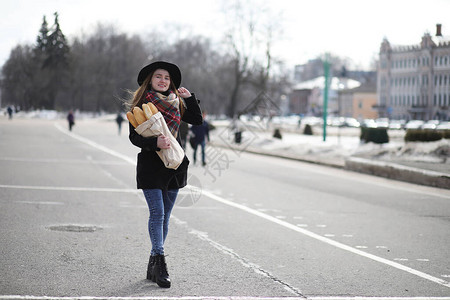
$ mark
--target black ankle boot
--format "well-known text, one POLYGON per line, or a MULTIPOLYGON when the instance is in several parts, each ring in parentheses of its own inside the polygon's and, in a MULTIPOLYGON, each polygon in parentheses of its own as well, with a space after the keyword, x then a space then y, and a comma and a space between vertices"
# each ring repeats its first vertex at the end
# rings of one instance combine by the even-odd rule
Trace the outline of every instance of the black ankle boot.
POLYGON ((152 281, 155 282, 156 282, 156 280, 154 274, 154 270, 155 260, 155 256, 152 256, 151 254, 149 261, 147 271, 147 279, 152 281))
POLYGON ((153 269, 153 273, 155 277, 155 280, 159 287, 168 288, 170 288, 171 284, 171 283, 167 269, 167 266, 165 260, 165 256, 163 255, 158 255, 156 256, 155 257, 155 264, 153 269))

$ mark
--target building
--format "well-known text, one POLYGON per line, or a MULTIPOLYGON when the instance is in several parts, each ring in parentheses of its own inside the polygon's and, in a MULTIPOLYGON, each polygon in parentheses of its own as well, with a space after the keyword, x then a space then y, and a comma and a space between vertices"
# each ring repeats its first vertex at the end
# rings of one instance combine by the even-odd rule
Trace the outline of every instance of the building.
POLYGON ((444 120, 450 120, 450 36, 443 37, 441 25, 437 24, 435 37, 425 32, 420 45, 404 46, 392 46, 387 39, 383 40, 380 49, 377 82, 377 92, 378 96, 376 108, 380 117, 388 117, 392 119, 401 119, 410 120, 414 119, 427 120, 433 119, 444 120))
MULTIPOLYGON (((324 93, 325 83, 325 76, 319 76, 319 77, 306 81, 300 83, 294 86, 291 94, 289 98, 289 106, 291 114, 298 114, 319 116, 323 114, 324 93)), ((360 86, 360 82, 347 78, 331 77, 329 81, 328 99, 327 108, 328 114, 333 115, 339 115, 339 111, 338 90, 351 89, 360 86)))
POLYGON ((368 119, 374 119, 378 118, 378 111, 373 107, 376 107, 377 103, 376 85, 375 81, 369 81, 356 88, 350 89, 346 89, 339 91, 339 99, 338 97, 340 116, 345 117, 349 117, 354 118, 359 120, 368 119))

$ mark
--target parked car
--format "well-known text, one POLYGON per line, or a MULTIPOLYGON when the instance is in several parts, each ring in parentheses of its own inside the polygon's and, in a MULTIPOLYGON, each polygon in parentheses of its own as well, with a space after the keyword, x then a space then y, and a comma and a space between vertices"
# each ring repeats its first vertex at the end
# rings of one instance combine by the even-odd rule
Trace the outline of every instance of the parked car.
POLYGON ((436 126, 436 129, 439 130, 450 130, 450 122, 446 121, 444 122, 442 122, 436 126))
POLYGON ((361 126, 365 127, 372 128, 377 128, 377 122, 376 124, 375 120, 371 119, 364 119, 363 121, 363 125, 361 126))
POLYGON ((354 118, 345 118, 345 126, 350 127, 356 127, 354 128, 360 127, 360 123, 354 118))
POLYGON ((389 129, 399 130, 404 128, 406 123, 406 121, 404 120, 390 120, 389 125, 389 129))
POLYGON ((405 126, 405 129, 418 129, 422 128, 422 126, 425 122, 422 120, 411 120, 407 122, 405 126))
POLYGON ((427 121, 427 122, 423 124, 422 129, 436 129, 440 122, 439 120, 431 120, 427 121))
POLYGON ((387 118, 379 118, 375 120, 375 122, 377 126, 377 128, 388 128, 389 126, 389 119, 387 118))

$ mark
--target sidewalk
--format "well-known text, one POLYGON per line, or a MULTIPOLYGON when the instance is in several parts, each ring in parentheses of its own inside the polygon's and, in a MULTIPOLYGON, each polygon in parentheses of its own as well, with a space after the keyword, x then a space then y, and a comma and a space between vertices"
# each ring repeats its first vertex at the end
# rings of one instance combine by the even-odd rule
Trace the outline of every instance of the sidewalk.
POLYGON ((298 133, 282 132, 282 140, 274 138, 270 132, 247 131, 242 133, 242 140, 240 144, 235 143, 234 134, 219 126, 211 136, 211 145, 219 147, 231 148, 235 150, 301 161, 345 169, 392 179, 441 188, 450 189, 450 140, 425 143, 404 143, 399 133, 392 133, 391 143, 381 145, 373 144, 361 144, 358 135, 359 129, 354 128, 337 133, 335 128, 329 128, 330 133, 323 142, 323 135, 308 136, 298 133))

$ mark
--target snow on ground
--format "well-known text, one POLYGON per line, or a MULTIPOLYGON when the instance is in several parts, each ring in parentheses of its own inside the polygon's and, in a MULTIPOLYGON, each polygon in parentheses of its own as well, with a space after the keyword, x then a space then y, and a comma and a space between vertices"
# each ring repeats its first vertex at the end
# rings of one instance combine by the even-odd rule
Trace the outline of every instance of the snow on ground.
POLYGON ((302 127, 298 128, 294 127, 281 129, 282 139, 273 138, 274 126, 256 126, 249 124, 243 124, 239 127, 244 129, 242 135, 242 140, 240 144, 235 143, 234 135, 231 131, 231 126, 224 121, 211 123, 217 127, 212 133, 211 138, 214 145, 231 146, 239 149, 280 155, 305 160, 317 161, 337 165, 343 165, 348 157, 355 156, 378 160, 389 161, 417 166, 424 163, 429 164, 426 168, 450 172, 450 139, 431 142, 404 142, 404 130, 388 130, 390 142, 385 144, 361 143, 359 138, 360 128, 347 128, 327 127, 327 134, 324 141, 322 127, 313 127, 313 135, 304 135, 302 127), (224 134, 225 130, 229 132, 224 134))

